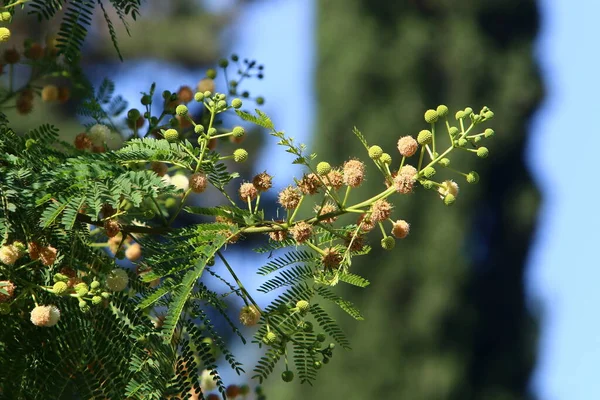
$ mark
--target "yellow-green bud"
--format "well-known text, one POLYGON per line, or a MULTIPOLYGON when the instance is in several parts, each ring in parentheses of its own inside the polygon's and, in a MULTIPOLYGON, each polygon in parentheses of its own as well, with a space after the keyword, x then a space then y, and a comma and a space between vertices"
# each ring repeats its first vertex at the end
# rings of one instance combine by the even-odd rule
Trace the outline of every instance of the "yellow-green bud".
POLYGON ((282 380, 285 382, 291 382, 294 378, 294 374, 292 371, 288 370, 282 372, 282 380))
POLYGON ((450 159, 445 157, 439 161, 439 164, 444 167, 448 167, 450 164, 450 159))
POLYGON ((210 128, 209 128, 208 132, 207 132, 209 136, 213 136, 217 134, 217 129, 213 127, 212 127, 210 128))
POLYGON ((458 135, 459 131, 460 130, 456 127, 450 127, 449 132, 449 134, 453 137, 457 135, 458 135))
POLYGON ((164 133, 164 135, 165 139, 169 142, 174 142, 178 140, 179 135, 177 131, 177 130, 170 128, 172 129, 167 129, 164 133))
POLYGON ((331 166, 328 162, 322 161, 323 162, 319 162, 316 168, 318 174, 322 176, 327 175, 331 170, 331 166))
POLYGON ((81 297, 87 295, 89 291, 88 285, 86 283, 82 282, 83 283, 79 283, 73 287, 77 295, 81 297))
POLYGON ((178 105, 176 108, 176 114, 182 116, 184 116, 188 114, 188 108, 187 106, 182 104, 183 105, 178 105))
POLYGON ((475 143, 475 144, 480 142, 482 139, 482 137, 481 136, 477 136, 473 138, 473 143, 475 143))
POLYGON ((87 313, 90 309, 90 308, 86 301, 82 299, 80 299, 79 304, 80 311, 87 313))
POLYGON ((212 92, 210 91, 205 91, 203 94, 205 98, 210 98, 212 94, 212 92))
POLYGON ((100 282, 98 281, 92 281, 90 285, 91 290, 92 289, 96 289, 100 287, 100 282))
POLYGON ((422 182, 422 186, 426 189, 432 189, 434 186, 434 182, 430 180, 426 180, 422 182))
POLYGON ((437 122, 439 116, 438 115, 437 111, 432 109, 430 109, 426 111, 424 115, 425 121, 428 123, 433 123, 437 122))
POLYGON ((380 160, 383 164, 390 165, 392 161, 392 159, 391 155, 387 153, 383 153, 380 158, 380 160))
POLYGON ((94 296, 92 299, 92 303, 93 305, 97 305, 101 303, 102 303, 103 299, 101 296, 94 296))
POLYGON ((477 156, 481 158, 485 158, 488 157, 489 153, 489 150, 485 147, 479 147, 477 150, 477 156))
POLYGON ((263 341, 264 343, 269 345, 275 343, 275 342, 277 339, 277 335, 273 332, 269 332, 263 337, 263 341))
POLYGON ((244 149, 238 149, 233 152, 234 160, 234 161, 239 163, 244 162, 247 160, 248 156, 248 154, 246 150, 244 149))
POLYGON ((255 99, 255 100, 258 105, 263 105, 265 103, 265 99, 261 96, 260 96, 255 99))
POLYGON ((176 198, 170 197, 165 200, 165 207, 170 209, 171 208, 175 207, 177 203, 177 200, 175 199, 176 198))
POLYGON ((11 33, 9 29, 5 27, 0 27, 0 42, 5 42, 9 40, 11 36, 11 33))
POLYGON ((296 303, 296 307, 297 307, 299 311, 303 313, 308 311, 310 307, 310 305, 308 301, 305 300, 301 300, 296 303))
POLYGON ((439 117, 442 118, 447 116, 449 111, 448 107, 445 105, 439 105, 436 110, 439 117))
POLYGON ((206 77, 210 79, 215 79, 217 75, 217 71, 214 69, 208 69, 206 72, 206 77))
POLYGON ((395 246, 395 241, 393 237, 391 236, 387 236, 381 240, 381 247, 385 250, 389 251, 393 249, 395 246))
POLYGON ((494 117, 494 113, 492 111, 488 111, 483 114, 485 115, 483 115, 486 120, 491 119, 494 117))
POLYGON ((466 107, 464 111, 465 115, 466 116, 470 116, 473 112, 472 108, 470 107, 466 107))
POLYGON ((245 132, 244 128, 240 126, 236 126, 233 130, 233 137, 238 138, 240 138, 244 136, 245 132))
POLYGON ((458 120, 465 118, 466 116, 464 111, 457 111, 455 115, 455 118, 458 120))
POLYGON ((67 282, 69 279, 69 277, 65 275, 60 273, 56 273, 53 277, 54 282, 67 282))
POLYGON ((200 92, 196 92, 194 96, 195 101, 198 102, 202 102, 204 99, 204 94, 200 92))
POLYGON ((219 100, 217 104, 217 108, 220 109, 225 109, 227 106, 227 102, 224 100, 219 100))
POLYGON ((374 145, 370 147, 368 151, 369 157, 374 160, 376 160, 380 159, 383 153, 383 151, 381 147, 376 145, 374 145))
POLYGON ((68 284, 62 281, 57 281, 53 286, 53 292, 58 295, 61 295, 67 292, 68 288, 68 284))
POLYGON ((447 194, 444 198, 444 204, 448 206, 453 205, 456 199, 456 197, 452 194, 447 194))
POLYGON ((463 147, 467 145, 468 141, 464 138, 462 138, 458 140, 457 144, 459 147, 463 147))
POLYGON ((487 138, 494 136, 495 133, 493 129, 489 128, 487 128, 484 132, 484 136, 487 138))
POLYGON ((421 145, 426 145, 432 142, 432 133, 428 130, 421 130, 418 135, 417 138, 417 142, 421 145))
POLYGON ((236 98, 232 100, 231 104, 233 108, 238 109, 242 107, 242 100, 238 98, 236 98))
POLYGON ((137 121, 137 120, 140 116, 140 112, 138 109, 134 108, 133 108, 129 110, 127 114, 127 118, 132 121, 137 121))
POLYGON ((423 171, 423 175, 427 178, 430 178, 435 175, 436 171, 434 167, 428 166, 430 167, 426 167, 423 171))
POLYGON ((205 130, 203 125, 198 124, 194 126, 194 131, 196 134, 200 134, 204 133, 204 129, 205 130))
POLYGON ((8 22, 11 18, 11 13, 7 11, 5 11, 0 13, 0 22, 8 22))
POLYGON ((101 295, 102 298, 106 299, 110 298, 111 294, 108 292, 102 292, 101 295))
POLYGON ((472 171, 467 174, 466 179, 468 183, 473 184, 477 183, 479 180, 479 176, 477 172, 473 171, 472 171))

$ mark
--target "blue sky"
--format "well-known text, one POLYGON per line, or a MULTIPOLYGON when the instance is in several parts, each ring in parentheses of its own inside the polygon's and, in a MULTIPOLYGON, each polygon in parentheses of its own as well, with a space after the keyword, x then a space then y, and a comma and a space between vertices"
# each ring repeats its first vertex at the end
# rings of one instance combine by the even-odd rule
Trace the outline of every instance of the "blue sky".
MULTIPOLYGON (((548 96, 531 123, 528 162, 544 195, 535 245, 530 254, 527 283, 531 306, 541 304, 543 312, 538 364, 532 384, 533 390, 544 400, 583 400, 600 398, 600 381, 597 376, 600 359, 600 316, 595 309, 600 303, 600 290, 596 287, 600 280, 600 264, 597 258, 595 245, 600 236, 596 231, 600 225, 600 214, 593 209, 600 195, 600 190, 594 179, 596 147, 600 147, 600 137, 594 119, 597 114, 596 96, 600 88, 596 37, 600 39, 600 24, 596 20, 600 14, 600 0, 540 0, 543 28, 535 51, 544 75, 548 96)), ((314 0, 273 0, 260 2, 246 8, 240 15, 236 31, 229 34, 234 47, 229 50, 258 60, 266 66, 265 81, 252 83, 268 100, 266 109, 274 118, 276 125, 299 140, 308 142, 314 119, 314 95, 311 81, 314 62, 313 32, 315 21, 314 0)), ((199 76, 175 69, 162 68, 159 87, 170 87, 186 78, 189 84, 196 82, 199 76)), ((285 153, 269 148, 260 157, 258 171, 276 165, 290 165, 285 153)), ((248 274, 249 287, 257 287, 256 277, 248 274)), ((221 7, 230 6, 233 0, 219 0, 221 7)), ((278 172, 279 183, 287 181, 283 172, 278 172)), ((139 76, 140 69, 128 71, 139 76)), ((148 65, 148 74, 156 69, 148 65)))

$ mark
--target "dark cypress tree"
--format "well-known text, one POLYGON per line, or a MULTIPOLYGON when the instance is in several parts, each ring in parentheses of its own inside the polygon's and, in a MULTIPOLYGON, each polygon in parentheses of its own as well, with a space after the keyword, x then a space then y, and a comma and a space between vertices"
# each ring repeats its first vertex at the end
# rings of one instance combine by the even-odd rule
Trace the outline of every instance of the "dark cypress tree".
MULTIPOLYGON (((316 72, 318 105, 318 130, 314 148, 324 160, 340 163, 350 156, 367 158, 360 143, 352 138, 352 126, 356 125, 372 144, 378 144, 391 154, 399 137, 424 130, 423 112, 444 103, 454 112, 469 105, 477 111, 486 104, 497 116, 490 122, 496 133, 488 160, 453 153, 452 167, 467 172, 475 169, 481 176, 479 185, 468 185, 460 175, 446 175, 460 184, 462 190, 453 208, 446 207, 432 192, 421 190, 411 196, 395 197, 395 217, 407 219, 412 227, 409 237, 399 242, 392 254, 377 250, 364 264, 352 266, 373 283, 365 290, 337 287, 364 311, 366 322, 358 323, 341 314, 339 318, 354 344, 352 352, 337 351, 313 388, 271 383, 268 393, 276 399, 480 399, 499 400, 535 398, 528 390, 528 382, 535 364, 537 324, 525 305, 524 280, 527 254, 534 232, 539 196, 524 161, 527 138, 527 124, 543 93, 532 50, 540 20, 534 0, 497 0, 481 1, 457 0, 323 0, 318 2, 318 63, 316 72)), ((372 169, 369 188, 382 187, 381 180, 372 169)), ((380 239, 373 234, 372 243, 377 248, 380 239)))

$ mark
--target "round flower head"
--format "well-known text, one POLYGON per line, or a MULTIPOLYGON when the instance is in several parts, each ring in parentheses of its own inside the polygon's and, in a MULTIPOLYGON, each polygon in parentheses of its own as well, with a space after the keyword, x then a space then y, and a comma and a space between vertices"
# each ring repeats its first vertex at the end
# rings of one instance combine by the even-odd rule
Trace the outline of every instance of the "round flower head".
POLYGON ((342 256, 337 249, 333 247, 328 248, 324 249, 324 253, 321 258, 323 264, 326 269, 336 269, 340 264, 342 260, 342 256))
POLYGON ((402 239, 404 238, 408 235, 410 231, 410 227, 409 223, 404 220, 398 220, 393 223, 392 231, 392 235, 397 238, 402 239))
POLYGON ((431 131, 427 130, 421 130, 417 136, 417 140, 418 144, 423 145, 431 144, 433 136, 431 131))
POLYGON ((386 199, 381 199, 374 202, 372 206, 371 216, 371 220, 375 223, 383 221, 389 218, 393 207, 386 199))
POLYGON ((258 190, 257 189, 252 183, 246 182, 241 185, 239 189, 239 194, 240 198, 244 201, 248 201, 248 197, 252 202, 256 198, 258 194, 258 190))
MULTIPOLYGON (((337 207, 332 203, 328 202, 328 203, 324 204, 319 211, 318 214, 320 216, 331 213, 337 211, 337 207)), ((331 224, 335 222, 337 219, 336 215, 328 218, 320 220, 324 223, 328 223, 331 224)))
POLYGON ((385 238, 382 238, 381 243, 380 241, 381 247, 385 250, 389 251, 392 250, 395 246, 395 242, 394 238, 390 236, 386 236, 385 238))
POLYGON ((411 136, 404 136, 398 140, 397 147, 401 155, 405 157, 410 157, 415 154, 418 148, 418 144, 416 140, 411 136))
POLYGON ((205 191, 207 187, 208 183, 208 179, 206 175, 203 173, 198 172, 200 173, 195 173, 190 176, 189 180, 189 184, 191 188, 194 193, 201 193, 205 191))
POLYGON ((53 286, 53 292, 57 295, 61 295, 65 294, 68 290, 68 285, 67 283, 62 281, 57 281, 53 286))
POLYGON ((451 194, 455 199, 458 195, 459 191, 459 187, 457 183, 451 180, 447 180, 443 182, 442 182, 438 190, 439 195, 440 193, 440 198, 444 199, 448 194, 451 194))
POLYGON ((260 311, 253 305, 245 306, 241 309, 239 317, 240 322, 245 326, 255 326, 259 322, 261 315, 260 311))
POLYGON ((272 186, 272 176, 266 173, 266 171, 259 174, 258 174, 254 177, 252 182, 259 192, 264 192, 271 188, 272 186))
POLYGON ((6 302, 10 300, 14 295, 14 292, 16 288, 16 285, 12 282, 8 280, 4 280, 0 281, 0 289, 1 289, 7 292, 7 294, 0 292, 0 303, 6 302))
POLYGON ((426 111, 424 115, 425 121, 428 123, 434 123, 437 121, 439 116, 438 115, 437 111, 432 109, 430 109, 426 111))
POLYGON ((343 169, 343 173, 344 183, 349 186, 355 188, 359 186, 363 182, 364 178, 364 163, 356 159, 345 162, 343 169))
POLYGON ((271 240, 280 242, 285 240, 287 237, 287 232, 283 230, 281 230, 277 231, 269 232, 269 236, 271 240))
POLYGON ((236 149, 233 154, 234 161, 238 163, 245 162, 248 158, 248 152, 244 149, 243 149, 239 148, 241 149, 236 149))
POLYGON ((200 386, 203 393, 206 393, 211 391, 217 388, 217 385, 212 375, 211 376, 211 371, 207 369, 206 369, 204 370, 203 370, 200 376, 200 386))
POLYGON ((188 107, 182 104, 183 105, 178 105, 176 108, 176 114, 179 116, 184 116, 188 114, 188 107))
POLYGON ((215 85, 214 80, 209 78, 205 78, 205 79, 200 80, 197 85, 197 91, 203 93, 208 91, 210 92, 214 92, 215 90, 215 85))
POLYGON ((310 306, 309 302, 305 300, 299 300, 296 304, 296 306, 300 312, 306 312, 309 310, 310 306))
POLYGON ((170 128, 171 129, 167 129, 164 133, 164 137, 167 141, 172 143, 177 141, 178 140, 179 134, 176 129, 170 128))
POLYGON ((275 343, 277 339, 277 335, 274 332, 270 331, 263 337, 263 342, 266 344, 270 345, 275 343))
POLYGON ((10 12, 8 11, 4 11, 0 13, 0 22, 8 22, 11 18, 12 17, 10 12))
POLYGON ((304 175, 302 179, 298 183, 298 187, 303 194, 308 195, 312 195, 317 193, 321 185, 321 182, 317 176, 313 173, 308 175, 304 175))
POLYGON ((372 145, 368 150, 369 157, 374 160, 376 160, 380 159, 380 158, 383 153, 383 151, 381 147, 377 145, 372 145))
POLYGON ((5 27, 0 27, 0 42, 5 42, 9 40, 11 36, 11 33, 9 29, 5 27))
POLYGON ((489 153, 489 150, 485 147, 479 147, 476 152, 477 156, 481 158, 485 158, 488 157, 489 153))
POLYGON ((41 97, 44 102, 53 102, 58 100, 58 97, 59 93, 58 88, 54 85, 47 85, 45 86, 44 86, 41 93, 41 97))
POLYGON ((194 95, 191 88, 188 86, 181 86, 177 94, 178 100, 182 102, 183 103, 188 103, 192 100, 194 95))
POLYGON ((394 186, 396 191, 403 194, 407 194, 412 192, 415 181, 416 181, 415 176, 417 174, 417 170, 413 166, 409 165, 405 165, 394 178, 394 186))
POLYGON ((479 180, 479 176, 477 172, 473 171, 472 171, 468 173, 466 179, 468 183, 473 184, 477 183, 479 180))
POLYGON ((134 243, 129 246, 125 252, 125 256, 128 260, 133 261, 137 261, 141 256, 141 245, 138 243, 134 243))
POLYGON ((168 168, 166 164, 161 162, 156 162, 156 161, 151 163, 151 170, 155 172, 159 177, 163 177, 168 171, 168 168))
POLYGON ((41 248, 39 254, 39 258, 41 261, 45 266, 49 266, 53 265, 56 259, 57 255, 57 249, 51 246, 48 246, 41 248))
POLYGON ((278 200, 282 207, 288 210, 295 209, 298 205, 300 201, 302 195, 300 191, 296 188, 291 186, 289 186, 279 193, 278 200))
POLYGON ((391 155, 387 153, 383 153, 380 158, 380 161, 384 164, 388 165, 391 164, 392 160, 391 155))
POLYGON ((233 137, 238 139, 243 137, 245 134, 245 130, 244 128, 240 126, 235 126, 232 131, 232 135, 233 137))
POLYGON ((342 172, 338 169, 332 169, 327 175, 325 179, 323 179, 323 180, 327 186, 332 188, 335 190, 339 190, 337 189, 341 188, 344 183, 344 177, 342 172))
POLYGON ((100 124, 96 124, 91 127, 89 131, 89 137, 93 145, 98 146, 102 146, 106 141, 110 133, 109 129, 106 125, 100 124))
POLYGON ((109 290, 117 292, 122 291, 127 287, 129 279, 127 272, 125 270, 118 268, 112 270, 106 278, 106 283, 105 281, 106 286, 109 290))
POLYGON ((20 252, 15 246, 11 245, 7 245, 0 247, 0 262, 7 265, 12 265, 18 260, 20 256, 20 252))
POLYGON ((322 161, 317 164, 316 170, 318 174, 323 176, 328 174, 331 170, 331 166, 328 162, 322 161))
POLYGON ((31 311, 30 315, 30 319, 33 324, 37 326, 44 327, 51 327, 55 325, 59 321, 60 317, 60 312, 57 307, 52 305, 48 306, 37 306, 31 311))
POLYGON ((309 239, 313 232, 313 228, 312 225, 307 223, 303 221, 296 223, 291 229, 290 227, 290 232, 297 243, 302 243, 309 239))
POLYGON ((439 117, 442 118, 447 116, 449 112, 449 111, 448 107, 445 105, 439 105, 436 110, 439 117))
POLYGON ((92 146, 92 142, 88 135, 85 133, 80 133, 75 137, 74 144, 77 149, 82 150, 90 149, 92 146))
POLYGON ((172 175, 170 184, 174 186, 178 189, 185 191, 187 191, 189 187, 189 180, 186 175, 181 174, 177 174, 173 176, 172 175))
POLYGON ((238 109, 242 107, 242 100, 238 98, 234 98, 231 103, 231 106, 236 109, 238 109))

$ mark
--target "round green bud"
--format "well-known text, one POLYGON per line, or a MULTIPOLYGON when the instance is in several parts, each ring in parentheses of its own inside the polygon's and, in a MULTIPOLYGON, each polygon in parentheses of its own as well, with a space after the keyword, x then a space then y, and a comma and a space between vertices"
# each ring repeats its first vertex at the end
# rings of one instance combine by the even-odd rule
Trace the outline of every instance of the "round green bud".
POLYGON ((450 164, 450 159, 445 157, 439 161, 439 164, 444 167, 448 167, 450 164))
POLYGON ((234 126, 232 133, 234 138, 240 138, 244 136, 245 132, 244 128, 240 126, 236 126, 235 128, 234 126))
POLYGON ((434 176, 436 172, 435 168, 428 166, 423 170, 423 174, 426 178, 430 178, 434 176))
POLYGON ((164 100, 166 100, 170 99, 171 95, 171 92, 167 90, 165 90, 162 92, 162 96, 164 100))
POLYGON ((74 286, 74 289, 77 295, 81 297, 87 295, 89 291, 89 288, 87 284, 83 282, 81 282, 74 286))
POLYGON ((473 112, 472 108, 470 107, 466 107, 464 110, 465 115, 468 116, 472 114, 473 112))
POLYGON ((488 111, 483 114, 485 115, 483 115, 486 120, 491 119, 494 117, 494 113, 492 111, 488 111))
POLYGON ((328 347, 329 347, 330 350, 332 350, 336 347, 334 343, 330 343, 328 347))
POLYGON ((265 99, 261 96, 260 96, 256 98, 256 103, 259 105, 263 105, 265 103, 265 99))
POLYGON ((37 143, 35 139, 28 139, 25 144, 26 148, 26 149, 30 149, 34 144, 35 146, 35 143, 37 143))
POLYGON ((198 124, 194 126, 194 131, 196 134, 200 134, 204 133, 204 126, 199 124, 198 124))
POLYGON ((227 102, 224 100, 219 100, 217 104, 217 108, 222 109, 228 108, 227 107, 227 102))
POLYGON ((462 138, 458 140, 458 145, 459 147, 463 147, 467 145, 468 141, 464 138, 462 138))
POLYGON ((200 92, 196 92, 194 95, 194 100, 197 102, 202 102, 204 99, 204 94, 200 92))
POLYGON ((389 251, 393 249, 395 246, 395 242, 394 238, 390 236, 387 236, 381 240, 381 247, 385 250, 389 251))
POLYGON ((445 105, 439 105, 436 111, 439 117, 442 118, 447 116, 449 111, 448 107, 445 105))
POLYGON ((495 133, 493 129, 489 128, 487 128, 484 132, 484 136, 487 138, 494 136, 495 133))
POLYGON ((322 366, 322 362, 318 361, 315 361, 314 364, 315 369, 317 369, 317 370, 321 368, 322 366))
POLYGON ((0 13, 0 22, 8 22, 11 18, 11 13, 7 11, 5 11, 0 13))
POLYGON ((247 160, 248 156, 248 152, 244 149, 243 149, 239 148, 241 149, 236 149, 233 154, 234 158, 234 161, 239 163, 244 162, 247 160))
POLYGON ((326 357, 324 357, 322 363, 324 364, 328 364, 330 360, 330 358, 326 357))
POLYGON ((206 72, 206 77, 210 79, 215 79, 217 75, 217 71, 214 69, 208 69, 206 72))
POLYGON ((105 299, 109 299, 111 295, 109 292, 102 292, 101 295, 101 297, 105 299))
POLYGON ((477 183, 479 180, 479 176, 477 172, 473 171, 472 171, 467 174, 466 179, 468 183, 473 184, 477 183))
POLYGON ((228 60, 226 59, 220 59, 218 63, 221 68, 227 68, 229 64, 228 60))
POLYGON ((210 98, 212 94, 211 91, 205 91, 203 94, 204 98, 210 98))
POLYGON ((456 120, 459 120, 465 118, 466 116, 464 112, 465 111, 457 111, 455 115, 456 120))
POLYGON ((6 315, 10 314, 11 310, 10 304, 6 303, 0 303, 0 315, 6 315))
POLYGON ((296 306, 300 312, 304 313, 308 311, 310 307, 310 305, 308 301, 304 300, 301 300, 296 303, 296 306))
POLYGON ((61 295, 67 292, 68 291, 68 287, 67 283, 62 281, 57 281, 53 286, 53 292, 58 295, 61 295))
POLYGON ((430 180, 426 180, 421 183, 424 188, 429 190, 434 188, 435 184, 433 181, 430 180))
POLYGON ((152 100, 151 96, 149 95, 143 95, 141 99, 141 104, 145 106, 151 104, 152 100))
POLYGON ((263 342, 268 345, 274 344, 275 343, 277 339, 277 335, 273 332, 268 332, 263 338, 263 342))
POLYGON ((218 100, 224 100, 226 99, 226 95, 222 93, 216 93, 215 98, 218 100))
POLYGON ((180 116, 184 116, 188 114, 188 107, 185 105, 178 105, 176 108, 176 114, 180 116))
POLYGON ((213 100, 208 100, 207 105, 208 103, 208 106, 212 108, 212 106, 213 108, 215 104, 213 100))
POLYGON ((171 197, 170 197, 165 200, 165 207, 170 209, 171 208, 175 207, 177 205, 177 201, 175 198, 171 197))
POLYGON ((449 132, 449 134, 453 137, 457 135, 458 135, 459 131, 460 130, 456 127, 450 127, 449 132))
POLYGON ((213 127, 212 127, 208 130, 208 134, 209 136, 213 136, 217 134, 217 129, 213 127))
POLYGON ((476 124, 481 122, 482 121, 482 117, 480 115, 476 114, 471 114, 471 118, 473 122, 474 123, 476 124))
POLYGON ((475 143, 475 144, 480 142, 482 139, 482 137, 481 136, 477 136, 473 138, 473 143, 475 143))
POLYGON ((81 312, 85 313, 89 312, 90 308, 86 301, 82 300, 80 300, 79 303, 79 307, 81 312))
POLYGON ((141 115, 139 110, 135 108, 133 108, 129 110, 127 114, 127 117, 129 120, 136 121, 140 116, 141 115))
POLYGON ((11 36, 11 32, 8 28, 4 27, 0 27, 0 42, 5 42, 9 40, 11 36))
POLYGON ((179 135, 177 131, 177 130, 170 128, 172 129, 167 129, 164 133, 164 138, 169 142, 176 142, 178 139, 179 135))
POLYGON ((319 342, 324 342, 326 339, 326 335, 322 333, 321 333, 316 336, 316 340, 319 342))
POLYGON ((90 284, 90 288, 93 289, 98 289, 100 286, 100 282, 98 281, 92 281, 90 284))
POLYGON ((317 164, 316 170, 319 175, 323 176, 328 174, 331 170, 331 166, 328 162, 322 161, 317 164))
POLYGON ((289 382, 293 381, 294 377, 294 373, 292 371, 288 370, 287 370, 282 373, 282 380, 285 382, 289 382))
POLYGON ((439 117, 437 111, 432 109, 430 109, 426 111, 424 115, 424 118, 427 123, 436 123, 439 117))
POLYGON ((383 151, 381 147, 376 145, 374 145, 370 147, 368 151, 369 157, 374 160, 376 160, 380 159, 383 153, 383 151))
POLYGON ((418 135, 417 138, 417 142, 421 145, 426 145, 430 143, 431 143, 433 135, 432 135, 431 131, 427 130, 421 130, 418 135))
POLYGON ((391 155, 387 153, 383 153, 380 158, 380 160, 383 164, 390 165, 392 161, 391 155))
POLYGON ((308 333, 313 331, 313 324, 311 322, 307 321, 305 321, 302 327, 303 331, 308 333))
POLYGON ((453 205, 456 199, 456 197, 452 194, 447 194, 444 198, 443 200, 445 205, 449 206, 453 205))
POLYGON ((236 98, 232 100, 231 104, 233 108, 237 109, 241 108, 243 103, 241 99, 237 98, 236 98))
POLYGON ((94 296, 92 299, 92 303, 93 305, 97 305, 101 303, 102 303, 103 299, 101 296, 94 296))
POLYGON ((479 147, 477 150, 477 156, 481 158, 485 158, 488 157, 489 153, 489 150, 485 147, 479 147))
POLYGON ((69 279, 69 277, 65 275, 60 273, 56 273, 53 277, 54 282, 67 282, 69 279))

